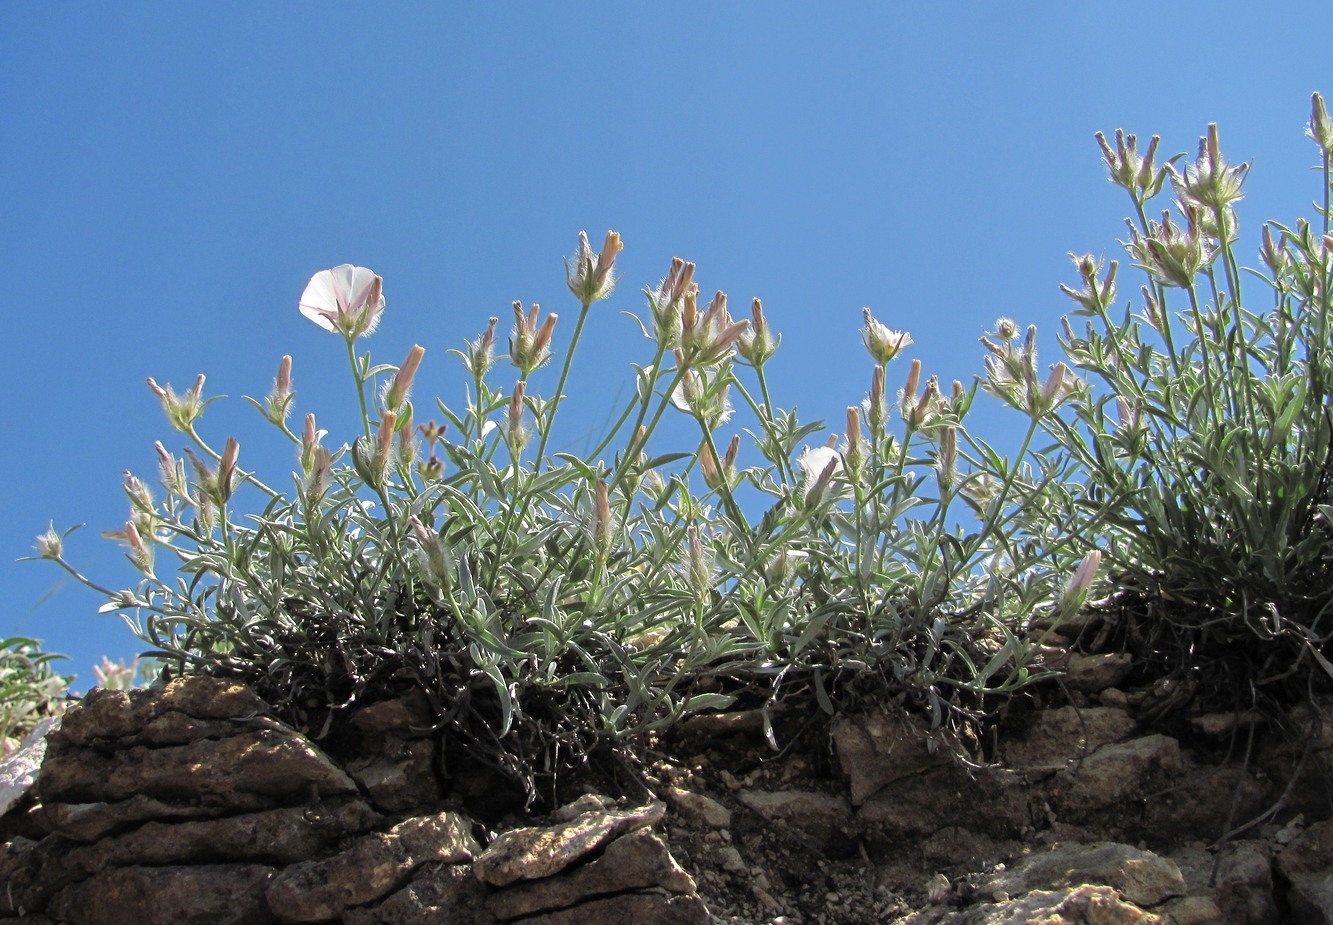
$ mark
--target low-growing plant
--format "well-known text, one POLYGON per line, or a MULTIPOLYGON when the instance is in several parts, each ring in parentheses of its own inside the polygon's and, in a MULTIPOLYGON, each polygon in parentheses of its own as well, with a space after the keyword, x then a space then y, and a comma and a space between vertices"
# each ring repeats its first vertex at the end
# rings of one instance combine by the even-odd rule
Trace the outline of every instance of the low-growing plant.
POLYGON ((1024 517, 1027 531, 1083 525, 1076 532, 1101 545, 1119 594, 1113 600, 1123 641, 1152 672, 1183 682, 1182 690, 1220 708, 1290 703, 1333 680, 1327 649, 1333 625, 1333 416, 1333 348, 1330 344, 1330 169, 1333 129, 1322 98, 1316 93, 1308 133, 1320 150, 1316 221, 1263 225, 1259 270, 1242 269, 1236 254, 1239 229, 1236 208, 1249 167, 1223 159, 1216 125, 1210 126, 1193 161, 1156 163, 1157 136, 1142 151, 1135 136, 1097 137, 1114 183, 1127 191, 1135 208, 1124 249, 1146 278, 1136 302, 1117 302, 1118 262, 1075 256, 1081 286, 1064 290, 1088 321, 1080 332, 1066 318, 1062 342, 1072 362, 1095 386, 1067 403, 1068 414, 1045 416, 1041 423, 1060 444, 1051 464, 1066 473, 1024 517), (1150 203, 1169 189, 1171 206, 1154 219, 1150 203), (1262 292, 1258 298, 1242 294, 1246 277, 1262 292))
POLYGON ((847 408, 845 429, 828 437, 773 401, 765 369, 779 342, 756 298, 748 320, 733 320, 722 292, 701 309, 694 265, 676 259, 637 320, 651 357, 633 368, 634 393, 587 457, 548 452, 579 339, 593 307, 612 294, 620 238, 609 232, 599 254, 583 235, 566 275, 579 310, 553 393, 538 395, 528 377, 553 359, 556 316, 516 302, 507 358, 513 373, 497 374, 497 319, 459 351, 468 386, 462 406, 433 402, 444 422, 424 421, 411 392, 425 350, 417 346, 400 366, 375 365, 356 343, 373 331, 385 307, 382 280, 367 268, 343 266, 317 273, 299 301, 300 312, 344 340, 361 427, 350 443, 331 449, 312 412, 293 430, 292 360, 284 356, 270 394, 251 403, 290 441, 299 462, 290 491, 243 468, 235 438, 216 449, 196 428, 207 405, 203 375, 183 394, 149 380, 173 428, 187 439, 186 461, 158 442, 160 498, 139 477, 125 475, 130 518, 113 533, 142 577, 136 588, 115 592, 79 575, 64 557, 65 536, 49 530, 37 550, 101 593, 172 672, 195 671, 243 679, 289 716, 322 733, 340 708, 414 688, 425 692, 451 739, 524 784, 530 794, 601 745, 625 743, 666 728, 685 714, 746 704, 764 712, 786 698, 803 698, 829 715, 864 695, 894 701, 955 732, 980 722, 992 698, 1045 676, 1019 631, 1036 612, 1072 613, 1086 598, 1098 562, 1094 553, 1067 583, 1077 543, 1067 533, 1018 533, 1016 504, 1042 489, 1021 459, 1041 421, 1078 389, 1063 365, 1038 383, 1033 350, 1013 352, 1031 423, 1022 453, 1012 462, 963 427, 976 391, 956 382, 946 391, 914 361, 895 399, 887 370, 912 339, 863 312, 869 395, 847 408), (693 422, 698 442, 663 448, 661 420, 676 413, 693 422), (733 425, 733 401, 750 427, 733 425))
POLYGON ((42 651, 39 641, 21 637, 12 637, 0 641, 0 761, 18 748, 41 720, 62 712, 65 693, 71 679, 56 673, 53 663, 65 657, 42 651))

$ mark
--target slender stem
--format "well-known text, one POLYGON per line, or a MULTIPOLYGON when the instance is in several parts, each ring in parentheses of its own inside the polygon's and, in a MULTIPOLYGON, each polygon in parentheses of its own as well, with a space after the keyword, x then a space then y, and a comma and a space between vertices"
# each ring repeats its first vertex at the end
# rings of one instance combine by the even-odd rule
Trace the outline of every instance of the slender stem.
POLYGON ((359 401, 364 434, 368 439, 371 434, 369 415, 365 395, 365 387, 364 370, 358 363, 354 347, 354 340, 349 337, 346 341, 349 360, 356 385, 357 394, 359 401))
POLYGON ((545 452, 550 433, 553 429, 555 416, 563 395, 563 391, 590 307, 592 303, 585 301, 582 305, 556 387, 547 416, 547 426, 541 435, 534 463, 534 474, 539 472, 545 458, 545 452))

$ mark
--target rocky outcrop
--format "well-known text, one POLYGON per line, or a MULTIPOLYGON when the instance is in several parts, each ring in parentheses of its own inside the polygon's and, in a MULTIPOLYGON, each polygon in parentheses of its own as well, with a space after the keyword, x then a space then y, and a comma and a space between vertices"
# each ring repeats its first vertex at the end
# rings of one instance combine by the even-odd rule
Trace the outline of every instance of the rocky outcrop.
MULTIPOLYGON (((1009 729, 988 764, 977 742, 932 738, 899 712, 879 711, 838 718, 816 748, 775 755, 771 723, 759 712, 696 717, 684 724, 642 777, 652 791, 629 803, 588 793, 547 816, 491 813, 486 795, 496 781, 447 777, 434 717, 422 697, 408 696, 355 709, 319 741, 276 720, 265 703, 242 686, 192 677, 153 691, 94 691, 0 769, 8 813, 0 813, 0 920, 83 925, 134 923, 347 923, 351 925, 507 925, 797 922, 983 925, 1036 921, 1136 925, 1277 925, 1281 922, 1333 924, 1333 823, 1315 812, 1249 828, 1240 840, 1217 840, 1227 826, 1254 818, 1289 791, 1317 809, 1314 787, 1292 787, 1282 768, 1298 765, 1290 743, 1259 751, 1248 768, 1209 759, 1188 736, 1218 738, 1255 728, 1245 715, 1196 717, 1170 735, 1141 728, 1133 713, 1135 694, 1081 687, 1084 705, 1035 711, 1009 729), (970 768, 952 757, 955 751, 979 757, 970 768)), ((1306 766, 1333 767, 1333 735, 1312 724, 1306 766)), ((1100 684, 1120 677, 1118 663, 1104 659, 1084 672, 1100 684)))
POLYGON ((372 706, 352 719, 360 741, 356 758, 339 763, 307 737, 271 718, 264 703, 243 687, 204 677, 174 681, 159 691, 94 691, 47 736, 40 770, 27 788, 13 787, 13 811, 36 837, 12 836, 0 850, 0 920, 97 925, 128 923, 427 923, 572 922, 701 923, 710 920, 693 882, 650 829, 664 817, 661 802, 625 807, 603 800, 582 800, 561 818, 512 828, 483 843, 483 828, 461 810, 444 808, 428 721, 412 698, 372 706))

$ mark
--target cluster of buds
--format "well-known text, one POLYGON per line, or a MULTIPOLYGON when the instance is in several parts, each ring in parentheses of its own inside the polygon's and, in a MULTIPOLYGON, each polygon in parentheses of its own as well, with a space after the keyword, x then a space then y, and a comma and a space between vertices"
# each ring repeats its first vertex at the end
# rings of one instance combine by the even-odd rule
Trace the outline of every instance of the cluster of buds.
POLYGON ((738 352, 746 362, 757 368, 762 367, 778 348, 781 341, 781 335, 774 335, 768 325, 760 299, 754 298, 752 302, 752 319, 748 330, 742 332, 737 347, 738 352))
POLYGON ((1185 208, 1187 224, 1183 229, 1173 223, 1169 212, 1163 211, 1161 222, 1150 222, 1147 235, 1141 234, 1133 224, 1129 224, 1131 237, 1127 246, 1139 265, 1163 285, 1182 288, 1191 288, 1198 273, 1212 262, 1217 252, 1200 225, 1196 208, 1185 208))
POLYGON ((1115 281, 1118 268, 1117 261, 1112 261, 1104 278, 1098 279, 1103 263, 1090 254, 1081 256, 1070 254, 1083 283, 1082 289, 1077 290, 1061 284, 1060 288, 1063 293, 1081 305, 1084 313, 1099 315, 1104 315, 1113 304, 1116 293, 1115 281))
POLYGON ((681 333, 681 317, 686 296, 691 295, 697 299, 698 285, 692 281, 696 265, 674 257, 669 273, 655 289, 645 290, 654 324, 654 338, 661 349, 665 350, 679 345, 681 333))
POLYGON ((1312 112, 1311 119, 1307 128, 1307 136, 1313 140, 1320 148, 1325 158, 1333 158, 1333 121, 1331 121, 1322 95, 1317 92, 1312 95, 1312 112))
POLYGON ((1161 192, 1167 177, 1167 169, 1155 167, 1154 160, 1160 137, 1153 136, 1145 152, 1140 156, 1137 145, 1137 138, 1134 134, 1126 135, 1121 129, 1115 132, 1115 149, 1111 147, 1103 133, 1099 132, 1095 136, 1110 172, 1112 182, 1128 191, 1136 203, 1142 204, 1161 192))
POLYGON ((229 437, 219 458, 216 469, 187 447, 185 451, 193 466, 200 497, 204 501, 220 508, 226 505, 234 490, 237 473, 237 462, 239 451, 239 444, 235 439, 229 437))
POLYGON ((159 477, 168 494, 187 501, 190 496, 187 476, 184 461, 177 459, 171 455, 160 441, 156 441, 154 447, 159 459, 159 477))
POLYGON ((510 361, 526 376, 547 363, 551 357, 550 344, 558 315, 550 312, 539 328, 538 323, 539 307, 535 302, 525 317, 521 301, 514 301, 513 306, 516 323, 509 340, 510 361))
POLYGON ((749 326, 749 320, 734 321, 729 314, 726 294, 720 291, 716 293, 708 309, 700 314, 697 308, 697 291, 685 293, 681 315, 681 329, 677 353, 678 361, 691 367, 710 366, 716 365, 728 357, 742 334, 749 326))
POLYGON ((362 437, 357 439, 351 448, 354 468, 357 474, 367 486, 376 491, 382 491, 387 484, 389 473, 394 461, 394 441, 399 422, 397 414, 390 410, 384 410, 373 438, 362 437))
POLYGON ((206 377, 201 373, 192 388, 183 395, 177 395, 169 383, 164 387, 159 386, 151 376, 146 380, 149 387, 161 401, 169 422, 174 429, 187 434, 192 431, 194 421, 198 419, 208 404, 217 399, 203 400, 202 391, 206 377))
POLYGON ((676 350, 676 359, 679 367, 684 370, 679 383, 673 391, 670 399, 674 407, 691 415, 700 421, 710 430, 715 429, 730 418, 732 407, 729 400, 730 382, 728 376, 686 366, 686 361, 681 351, 676 350))
POLYGON ((897 354, 914 342, 909 332, 892 330, 878 321, 868 307, 863 309, 864 327, 861 332, 863 342, 871 356, 878 365, 885 366, 895 358, 897 354))
POLYGON ((301 295, 298 306, 301 313, 327 331, 340 333, 350 342, 362 336, 372 334, 378 324, 385 305, 382 279, 368 268, 344 264, 315 274, 301 295))
MULTIPOLYGON (((1220 155, 1217 125, 1213 122, 1208 128, 1206 136, 1200 139, 1197 157, 1193 164, 1187 165, 1183 174, 1177 171, 1173 165, 1167 165, 1176 194, 1183 208, 1194 207, 1211 213, 1220 218, 1230 212, 1231 204, 1243 197, 1242 188, 1249 168, 1248 164, 1230 165, 1220 155)), ((1227 225, 1235 232, 1234 218, 1227 225)))
POLYGON ((697 455, 705 484, 711 489, 719 490, 725 486, 729 490, 736 485, 736 463, 740 442, 739 434, 733 436, 722 459, 718 460, 711 442, 706 439, 701 443, 697 455))
POLYGON ((921 372, 921 361, 917 359, 912 362, 905 385, 898 393, 898 403, 900 414, 909 431, 918 432, 931 439, 938 429, 948 423, 952 408, 942 395, 937 376, 930 376, 918 397, 917 393, 921 372))
POLYGON ((580 232, 578 249, 572 259, 566 261, 567 284, 574 295, 586 307, 596 301, 607 298, 613 291, 617 281, 613 274, 616 256, 624 248, 618 232, 608 231, 600 254, 594 256, 586 232, 580 232))
POLYGON ((1007 331, 995 332, 1001 343, 984 336, 979 340, 991 354, 985 358, 986 377, 985 389, 1010 405, 1034 417, 1041 417, 1053 410, 1082 388, 1082 383, 1063 362, 1053 365, 1044 384, 1038 381, 1035 339, 1037 327, 1029 326, 1021 349, 1015 349, 1015 336, 1007 331))
POLYGON ((295 396, 291 383, 292 357, 286 354, 282 359, 272 388, 260 409, 265 418, 276 425, 281 426, 285 423, 295 396))
POLYGON ((499 319, 493 315, 489 320, 489 327, 474 341, 465 341, 466 348, 465 352, 449 351, 461 357, 468 373, 478 380, 482 379, 494 364, 494 351, 495 335, 499 319))

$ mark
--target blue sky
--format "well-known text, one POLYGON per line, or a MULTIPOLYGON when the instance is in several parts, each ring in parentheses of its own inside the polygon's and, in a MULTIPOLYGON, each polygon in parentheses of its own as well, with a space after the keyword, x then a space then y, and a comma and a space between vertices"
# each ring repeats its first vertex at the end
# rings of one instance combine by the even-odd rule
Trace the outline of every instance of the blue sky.
MULTIPOLYGON (((335 443, 351 437, 353 405, 341 342, 298 315, 296 301, 312 272, 347 261, 371 267, 385 278, 386 318, 367 346, 379 361, 399 363, 415 341, 428 349, 416 390, 459 403, 463 380, 457 360, 447 355, 518 298, 575 318, 560 264, 582 230, 623 234, 621 289, 594 314, 569 385, 571 449, 650 352, 627 317, 676 254, 696 262, 703 292, 725 289, 738 316, 759 295, 784 343, 769 372, 777 401, 833 423, 867 391, 871 367, 857 336, 862 305, 913 336, 927 372, 968 381, 982 369, 977 337, 1001 314, 1040 325, 1047 362, 1059 358, 1053 333, 1068 304, 1056 286, 1073 281, 1067 251, 1118 254, 1128 202, 1106 182, 1093 132, 1161 133, 1165 153, 1192 150, 1209 121, 1220 122, 1224 154, 1254 163, 1240 217, 1252 236, 1263 219, 1310 215, 1315 147, 1302 136, 1312 90, 1333 91, 1322 4, 1159 4, 1141 9, 1065 3, 677 3, 671 4, 7 4, 0 8, 0 262, 5 272, 4 406, 0 416, 0 636, 39 636, 86 688, 99 655, 130 656, 141 647, 115 616, 95 613, 101 601, 46 563, 16 563, 47 525, 89 524, 69 543, 69 557, 111 587, 131 584, 134 574, 102 532, 124 523, 121 470, 154 476, 153 440, 179 448, 143 378, 187 386, 204 371, 210 393, 231 396, 208 410, 201 427, 215 442, 238 435, 243 462, 286 484, 287 452, 239 396, 265 394, 283 353, 294 355, 298 410, 315 410, 335 443)), ((1009 418, 980 399, 973 424, 1001 440, 1009 418)))

